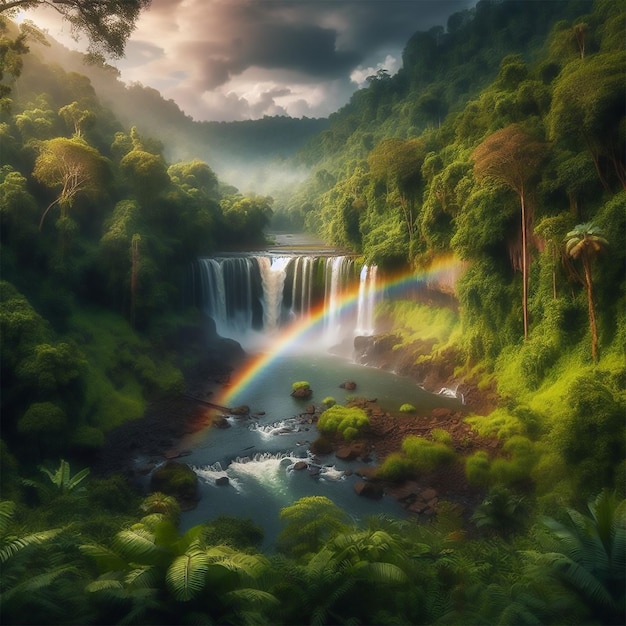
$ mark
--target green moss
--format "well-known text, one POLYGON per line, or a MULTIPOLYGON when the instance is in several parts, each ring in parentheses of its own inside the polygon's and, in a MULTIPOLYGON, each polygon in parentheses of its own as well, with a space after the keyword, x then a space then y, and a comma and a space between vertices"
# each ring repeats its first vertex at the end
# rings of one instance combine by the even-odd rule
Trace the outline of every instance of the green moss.
POLYGON ((319 431, 326 435, 340 435, 347 440, 351 440, 357 437, 369 424, 369 419, 364 411, 357 407, 348 407, 336 404, 323 412, 320 416, 317 425, 319 431))
POLYGON ((415 413, 417 409, 416 408, 416 407, 411 404, 407 403, 401 405, 399 411, 405 413, 415 413))
POLYGON ((310 386, 309 382, 303 381, 297 381, 292 383, 292 391, 297 391, 301 389, 308 389, 311 387, 310 386))
POLYGON ((449 432, 444 429, 434 428, 431 432, 431 436, 434 441, 450 446, 453 441, 453 437, 449 432))
POLYGON ((381 479, 393 481, 400 481, 408 479, 412 477, 414 473, 412 464, 405 456, 400 453, 390 453, 376 471, 376 475, 381 479))
POLYGON ((465 459, 465 472, 467 480, 470 484, 483 487, 489 485, 490 473, 490 465, 488 456, 485 451, 478 451, 465 459))
POLYGON ((198 480, 196 475, 192 469, 186 464, 171 461, 166 463, 154 471, 151 480, 151 487, 154 491, 158 491, 173 496, 179 501, 195 500, 197 493, 197 486, 198 480))
POLYGON ((524 425, 518 417, 512 415, 510 411, 504 408, 498 408, 487 416, 470 416, 465 419, 466 423, 470 424, 477 433, 483 437, 497 437, 500 439, 505 439, 514 435, 526 433, 524 425))
POLYGON ((455 456, 454 451, 448 446, 442 443, 434 442, 418 436, 408 436, 403 441, 402 446, 402 450, 415 470, 419 472, 424 472, 431 471, 437 467, 452 462, 455 456))

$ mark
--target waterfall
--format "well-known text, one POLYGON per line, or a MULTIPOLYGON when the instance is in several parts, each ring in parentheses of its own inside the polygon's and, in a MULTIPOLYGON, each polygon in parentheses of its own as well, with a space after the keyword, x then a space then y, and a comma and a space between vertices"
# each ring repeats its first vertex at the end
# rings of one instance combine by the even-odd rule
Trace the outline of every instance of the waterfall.
POLYGON ((343 256, 329 258, 326 270, 327 275, 325 305, 326 310, 324 332, 324 340, 327 345, 331 345, 338 342, 341 338, 342 330, 342 318, 341 297, 347 286, 347 280, 353 267, 353 260, 343 256))
POLYGON ((374 312, 376 301, 376 283, 377 267, 373 266, 363 265, 360 275, 357 311, 356 335, 373 335, 375 331, 374 324, 374 312))
POLYGON ((271 333, 277 329, 281 320, 283 297, 283 291, 286 275, 286 268, 292 259, 288 257, 257 257, 263 289, 263 319, 264 323, 263 328, 264 332, 271 333))
POLYGON ((205 314, 214 319, 219 335, 245 342, 255 337, 268 337, 284 326, 296 320, 306 320, 323 307, 324 314, 319 336, 314 338, 327 348, 351 339, 357 334, 374 334, 374 308, 376 293, 376 266, 363 266, 358 276, 355 258, 348 256, 281 255, 267 253, 258 255, 248 254, 198 259, 198 270, 193 272, 197 282, 198 304, 205 314), (357 293, 358 285, 358 299, 350 296, 357 293))

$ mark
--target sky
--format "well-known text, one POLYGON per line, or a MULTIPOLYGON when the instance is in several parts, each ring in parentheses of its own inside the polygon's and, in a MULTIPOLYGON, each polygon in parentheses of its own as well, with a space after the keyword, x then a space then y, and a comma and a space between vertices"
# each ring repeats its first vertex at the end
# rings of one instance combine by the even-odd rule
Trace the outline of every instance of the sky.
MULTIPOLYGON (((151 7, 143 12, 127 45, 125 58, 109 61, 121 71, 121 80, 127 83, 137 82, 158 90, 166 99, 175 101, 184 112, 196 120, 229 121, 261 118, 266 115, 288 115, 294 117, 326 117, 347 103, 352 93, 366 84, 366 78, 384 68, 393 76, 401 66, 401 51, 413 33, 444 25, 451 14, 474 5, 476 0, 152 0, 151 7)), ((71 37, 69 25, 61 21, 54 9, 35 9, 23 15, 69 48, 82 49, 71 37)))

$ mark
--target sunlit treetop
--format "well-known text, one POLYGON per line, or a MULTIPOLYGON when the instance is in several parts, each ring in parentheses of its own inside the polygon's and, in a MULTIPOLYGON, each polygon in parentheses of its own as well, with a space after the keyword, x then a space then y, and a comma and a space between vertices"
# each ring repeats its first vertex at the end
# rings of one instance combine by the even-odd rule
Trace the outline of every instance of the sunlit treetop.
POLYGON ((30 10, 44 5, 52 7, 62 15, 64 19, 70 23, 73 36, 77 38, 81 33, 87 35, 89 42, 88 52, 94 57, 108 55, 118 58, 123 56, 126 42, 133 30, 141 10, 149 7, 151 0, 0 0, 0 13, 12 17, 19 11, 30 10))

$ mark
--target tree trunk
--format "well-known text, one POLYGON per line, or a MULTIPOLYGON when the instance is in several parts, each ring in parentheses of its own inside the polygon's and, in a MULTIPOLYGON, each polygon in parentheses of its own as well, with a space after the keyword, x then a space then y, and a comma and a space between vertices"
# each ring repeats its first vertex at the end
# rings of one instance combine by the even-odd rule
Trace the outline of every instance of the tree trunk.
POLYGON ((524 339, 527 340, 528 336, 528 265, 527 242, 527 225, 525 199, 523 189, 520 194, 521 210, 522 247, 522 264, 523 286, 523 297, 522 301, 524 334, 524 339))
POLYGON ((583 263, 585 278, 585 283, 587 294, 589 319, 591 334, 591 344, 592 356, 594 363, 597 363, 598 357, 598 342, 597 327, 593 294, 593 287, 591 274, 590 261, 587 254, 583 254, 583 263))

